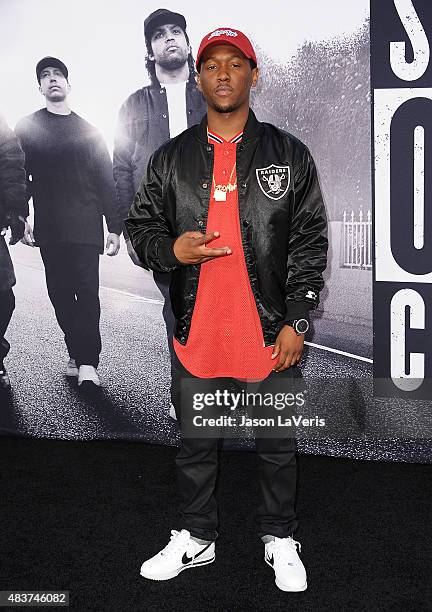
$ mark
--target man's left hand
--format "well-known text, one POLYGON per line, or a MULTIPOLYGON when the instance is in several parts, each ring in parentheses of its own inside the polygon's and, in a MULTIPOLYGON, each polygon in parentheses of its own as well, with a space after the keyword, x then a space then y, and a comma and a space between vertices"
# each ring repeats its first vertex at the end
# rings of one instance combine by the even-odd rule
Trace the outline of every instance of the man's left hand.
POLYGON ((106 254, 109 256, 114 256, 118 254, 120 247, 120 236, 114 233, 109 233, 107 237, 106 248, 106 254))
POLYGON ((297 335, 293 328, 287 325, 284 325, 277 337, 275 344, 274 351, 272 355, 272 359, 276 359, 278 357, 277 363, 274 368, 274 371, 281 372, 296 364, 300 361, 304 345, 304 335, 297 335))

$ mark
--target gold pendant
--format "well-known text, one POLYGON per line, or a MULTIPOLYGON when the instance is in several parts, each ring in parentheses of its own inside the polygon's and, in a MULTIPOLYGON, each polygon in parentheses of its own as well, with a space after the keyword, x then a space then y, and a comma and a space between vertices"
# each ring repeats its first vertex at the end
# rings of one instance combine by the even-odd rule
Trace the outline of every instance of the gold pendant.
POLYGON ((219 202, 226 201, 227 197, 227 196, 226 192, 218 188, 217 187, 214 191, 214 200, 219 202))

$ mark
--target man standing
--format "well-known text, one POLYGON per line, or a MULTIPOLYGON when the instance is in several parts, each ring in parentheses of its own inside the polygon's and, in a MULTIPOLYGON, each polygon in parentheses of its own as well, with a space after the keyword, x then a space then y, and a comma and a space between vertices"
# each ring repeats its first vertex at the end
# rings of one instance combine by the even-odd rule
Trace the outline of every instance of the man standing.
MULTIPOLYGON (((141 180, 145 172, 150 155, 163 143, 179 134, 187 128, 199 123, 206 111, 204 98, 196 86, 194 62, 186 28, 186 21, 183 15, 164 9, 157 9, 144 20, 144 35, 147 52, 146 64, 151 83, 129 96, 120 109, 113 159, 114 177, 118 196, 124 219, 128 213, 141 180)), ((174 322, 169 295, 170 273, 158 270, 153 270, 154 279, 164 298, 163 314, 171 354, 174 322)), ((146 265, 138 259, 127 234, 125 234, 126 242, 129 254, 134 263, 147 269, 146 265)))
MULTIPOLYGON (((297 364, 301 357, 310 308, 316 307, 323 284, 322 273, 326 265, 327 221, 314 163, 306 146, 293 136, 268 124, 258 122, 249 107, 250 88, 255 86, 259 76, 255 53, 247 36, 232 28, 219 28, 203 38, 197 56, 198 84, 207 102, 207 116, 197 125, 159 148, 150 161, 126 223, 136 253, 146 266, 159 271, 172 271, 171 296, 176 325, 174 343, 176 357, 171 394, 181 428, 181 444, 176 461, 181 500, 181 531, 173 530, 171 540, 162 551, 142 564, 141 576, 159 581, 175 577, 183 570, 214 561, 218 522, 214 493, 217 471, 217 435, 194 435, 190 406, 182 382, 197 383, 214 394, 233 382, 242 388, 251 382, 270 392, 278 382, 290 389, 300 373, 297 364)), ((276 433, 270 437, 256 437, 262 501, 256 516, 259 534, 265 545, 265 559, 275 572, 277 586, 284 591, 299 591, 307 589, 306 573, 292 535, 298 525, 295 512, 296 472, 295 439, 276 433)))
POLYGON ((15 307, 15 299, 12 287, 16 282, 12 263, 4 237, 8 226, 11 230, 10 244, 15 244, 23 237, 28 208, 26 198, 26 178, 24 166, 24 154, 14 133, 7 125, 4 119, 0 115, 0 389, 10 389, 10 380, 4 364, 4 359, 9 352, 10 346, 4 336, 15 307))
POLYGON ((45 268, 47 288, 59 325, 63 331, 69 356, 65 375, 78 377, 78 385, 100 386, 97 370, 101 348, 99 324, 100 317, 99 286, 99 255, 104 252, 103 233, 103 215, 109 231, 106 244, 107 255, 117 255, 119 248, 119 235, 122 229, 112 174, 112 163, 106 146, 96 129, 69 108, 68 97, 70 90, 67 67, 60 59, 45 56, 35 67, 40 91, 46 100, 46 107, 21 120, 16 127, 26 158, 26 168, 30 190, 28 196, 33 198, 35 220, 34 233, 26 233, 25 241, 30 246, 39 245, 45 268))

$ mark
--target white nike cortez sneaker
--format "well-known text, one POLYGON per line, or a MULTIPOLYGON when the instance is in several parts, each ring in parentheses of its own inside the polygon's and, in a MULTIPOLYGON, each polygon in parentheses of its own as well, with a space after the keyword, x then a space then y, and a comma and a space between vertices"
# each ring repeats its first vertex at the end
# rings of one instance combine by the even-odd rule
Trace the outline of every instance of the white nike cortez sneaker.
POLYGON ((279 589, 283 591, 297 592, 307 590, 307 578, 305 568, 297 552, 297 545, 301 551, 301 545, 291 537, 283 538, 279 538, 275 537, 274 540, 265 544, 265 562, 272 567, 275 573, 275 582, 279 589))
POLYGON ((79 372, 75 359, 70 358, 67 365, 65 374, 69 377, 77 377, 79 372))
POLYGON ((100 386, 100 380, 96 370, 94 366, 88 365, 82 365, 79 367, 78 378, 78 386, 80 386, 84 383, 92 383, 97 386, 100 386))
POLYGON ((140 572, 141 576, 153 580, 167 580, 178 576, 183 570, 212 563, 215 559, 215 541, 205 544, 200 544, 191 539, 190 532, 184 528, 181 531, 173 530, 171 532, 170 542, 157 554, 143 563, 140 572))

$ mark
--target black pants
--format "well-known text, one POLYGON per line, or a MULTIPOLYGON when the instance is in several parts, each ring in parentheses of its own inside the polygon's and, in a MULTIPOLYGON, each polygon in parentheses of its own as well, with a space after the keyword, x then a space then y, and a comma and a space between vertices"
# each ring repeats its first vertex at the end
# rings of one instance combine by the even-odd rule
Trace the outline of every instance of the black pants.
POLYGON ((66 344, 70 357, 76 360, 77 366, 84 365, 98 366, 101 347, 101 340, 99 326, 100 317, 99 286, 99 247, 90 245, 63 244, 44 246, 40 249, 45 268, 46 280, 49 297, 54 308, 58 323, 63 332, 66 344))
POLYGON ((0 363, 5 358, 9 351, 10 347, 9 343, 4 337, 15 307, 15 299, 12 287, 6 291, 0 292, 0 363))
MULTIPOLYGON (((182 377, 204 381, 203 391, 207 393, 213 389, 232 388, 233 384, 240 389, 246 389, 246 383, 232 379, 223 378, 207 379, 197 379, 187 372, 174 353, 172 370, 173 374, 171 395, 181 429, 181 445, 176 458, 177 479, 180 497, 181 528, 188 529, 194 537, 210 540, 216 539, 218 524, 217 503, 215 497, 215 487, 218 469, 218 451, 219 441, 218 437, 200 438, 185 437, 181 411, 186 408, 181 402, 182 377)), ((262 500, 255 517, 259 536, 270 535, 283 538, 292 534, 298 528, 295 507, 297 472, 296 459, 296 444, 291 432, 284 437, 256 437, 255 442, 258 459, 258 469, 262 500)), ((302 376, 298 368, 290 368, 283 373, 272 372, 269 377, 260 383, 256 383, 256 390, 263 394, 270 389, 275 378, 280 382, 283 376, 291 384, 293 377, 302 376)))

